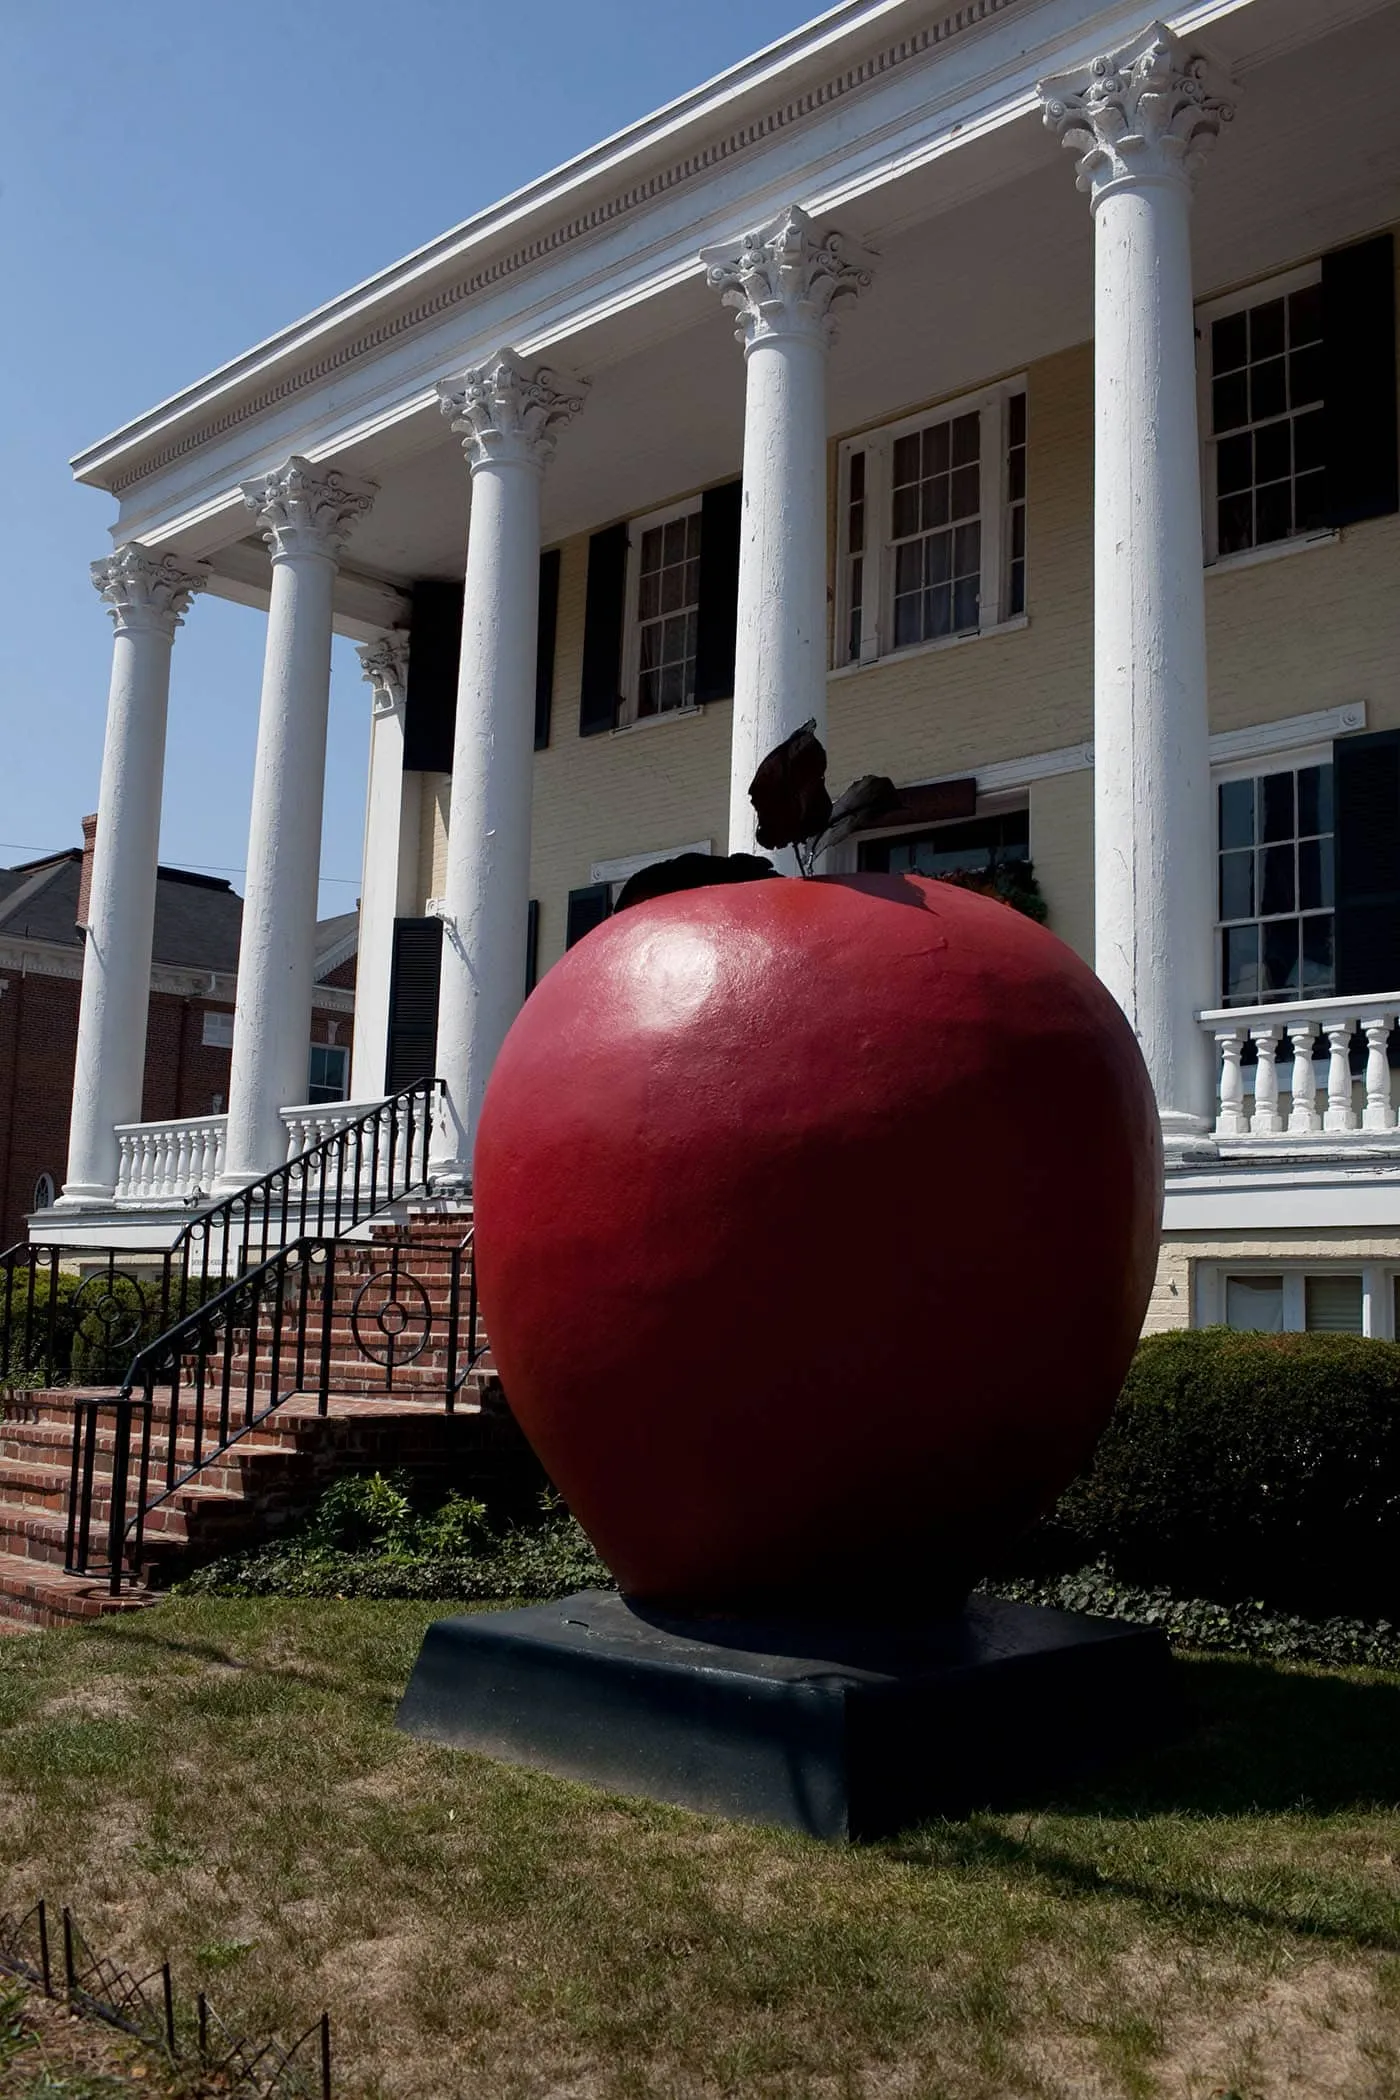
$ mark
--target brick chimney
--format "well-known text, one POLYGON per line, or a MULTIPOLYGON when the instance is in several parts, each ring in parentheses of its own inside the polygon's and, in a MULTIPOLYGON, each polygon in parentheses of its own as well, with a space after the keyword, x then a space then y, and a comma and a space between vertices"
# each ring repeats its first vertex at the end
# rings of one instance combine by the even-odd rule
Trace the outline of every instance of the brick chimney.
POLYGON ((76 913, 76 925, 86 932, 90 899, 93 865, 95 836, 98 819, 96 812, 82 818, 83 847, 80 882, 76 913))

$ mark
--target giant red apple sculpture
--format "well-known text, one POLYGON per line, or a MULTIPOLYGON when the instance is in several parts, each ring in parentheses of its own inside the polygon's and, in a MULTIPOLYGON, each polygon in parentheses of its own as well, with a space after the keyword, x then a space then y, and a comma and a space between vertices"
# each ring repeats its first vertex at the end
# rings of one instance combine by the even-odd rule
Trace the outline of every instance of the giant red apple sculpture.
POLYGON ((684 1608, 919 1613, 951 1607, 1005 1543, 1047 1508, 1086 1459, 1112 1408, 1141 1326, 1153 1273, 1162 1193, 1158 1120, 1144 1064, 1123 1014, 1089 969, 1058 939, 1001 903, 918 877, 859 876, 694 889, 627 909, 593 932, 544 977, 511 1029, 486 1095, 474 1170, 482 1306, 507 1398, 543 1463, 628 1595, 684 1608))

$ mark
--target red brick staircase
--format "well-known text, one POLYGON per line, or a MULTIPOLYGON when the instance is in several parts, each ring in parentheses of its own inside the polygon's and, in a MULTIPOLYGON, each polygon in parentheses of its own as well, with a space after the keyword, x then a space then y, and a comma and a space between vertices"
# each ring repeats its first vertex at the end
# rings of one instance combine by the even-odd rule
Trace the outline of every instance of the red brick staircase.
MULTIPOLYGON (((315 1287, 303 1323, 295 1294, 242 1329, 203 1362, 203 1455, 216 1445, 225 1385, 232 1426, 269 1406, 275 1360, 282 1394, 294 1381, 298 1330, 305 1351, 306 1385, 250 1431, 214 1454, 145 1517, 139 1577, 113 1596, 106 1573, 65 1573, 77 1388, 11 1393, 0 1399, 0 1619, 51 1625, 149 1605, 171 1579, 231 1550, 266 1539, 307 1512, 330 1481, 342 1474, 402 1468, 429 1493, 465 1492, 527 1497, 541 1477, 504 1404, 479 1324, 469 1369, 470 1253, 457 1258, 457 1348, 449 1338, 454 1259, 463 1221, 416 1211, 403 1225, 377 1229, 370 1240, 336 1243, 329 1319, 315 1287), (322 1361, 328 1369, 325 1413, 319 1408, 322 1361), (460 1382, 447 1411, 448 1369, 460 1382)), ((93 1542, 107 1540, 116 1419, 104 1411, 98 1416, 91 1521, 93 1542)), ((194 1463, 195 1363, 183 1360, 173 1452, 177 1476, 194 1463)), ((151 1494, 162 1487, 169 1386, 156 1391, 157 1463, 152 1469, 151 1494)))

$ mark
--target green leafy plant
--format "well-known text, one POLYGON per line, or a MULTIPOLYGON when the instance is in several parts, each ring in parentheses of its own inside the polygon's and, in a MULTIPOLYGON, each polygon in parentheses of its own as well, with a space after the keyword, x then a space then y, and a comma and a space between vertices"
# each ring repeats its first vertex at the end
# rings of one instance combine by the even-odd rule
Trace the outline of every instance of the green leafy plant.
POLYGON ((1353 1337, 1315 1334, 1264 1335, 1208 1329, 1149 1337, 1140 1344, 1112 1419, 1087 1470, 1070 1487, 1048 1521, 1028 1538, 1011 1572, 1050 1575, 1102 1560, 1127 1583, 1167 1588, 1177 1596, 1262 1601, 1271 1609, 1323 1618, 1337 1614, 1400 1620, 1400 1344, 1353 1337))

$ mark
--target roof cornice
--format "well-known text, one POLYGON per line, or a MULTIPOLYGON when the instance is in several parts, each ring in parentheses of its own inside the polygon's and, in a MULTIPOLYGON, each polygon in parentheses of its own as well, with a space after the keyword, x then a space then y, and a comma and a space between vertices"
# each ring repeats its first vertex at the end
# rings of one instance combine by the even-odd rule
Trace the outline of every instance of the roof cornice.
POLYGON ((928 0, 849 0, 520 190, 316 310, 73 457, 75 478, 118 494, 212 440, 430 322, 480 292, 609 227, 683 184, 707 175, 842 98, 1025 0, 974 0, 933 11, 928 0))

